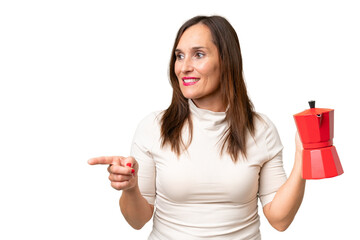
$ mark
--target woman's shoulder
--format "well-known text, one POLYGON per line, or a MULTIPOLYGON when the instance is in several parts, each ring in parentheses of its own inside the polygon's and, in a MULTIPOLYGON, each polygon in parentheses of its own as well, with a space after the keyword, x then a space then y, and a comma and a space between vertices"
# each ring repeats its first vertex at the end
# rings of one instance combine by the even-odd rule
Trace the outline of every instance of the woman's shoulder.
POLYGON ((145 129, 149 130, 154 129, 160 126, 162 116, 164 111, 162 110, 157 110, 159 111, 154 111, 146 115, 140 121, 138 125, 138 128, 144 130, 145 129))
POLYGON ((164 111, 155 111, 148 114, 144 117, 141 119, 136 128, 134 136, 133 141, 143 145, 152 145, 155 141, 156 143, 155 139, 158 139, 160 135, 161 129, 161 123, 160 125, 162 113, 164 111))
POLYGON ((278 131, 275 125, 270 119, 268 116, 262 113, 257 113, 257 116, 255 122, 255 134, 256 138, 265 140, 269 148, 273 148, 276 144, 282 147, 278 131))
POLYGON ((255 126, 256 131, 255 134, 255 138, 260 142, 266 143, 265 144, 265 146, 267 150, 268 160, 272 159, 275 156, 280 153, 283 148, 279 134, 277 129, 273 122, 272 122, 268 116, 262 113, 258 113, 257 115, 258 115, 255 126))
POLYGON ((265 130, 271 128, 275 128, 275 126, 274 124, 266 114, 258 112, 256 112, 254 120, 254 123, 255 129, 260 130, 265 130))
POLYGON ((255 134, 256 138, 264 138, 267 140, 274 138, 278 138, 278 132, 277 128, 271 119, 265 114, 261 113, 257 113, 255 118, 254 120, 255 134))

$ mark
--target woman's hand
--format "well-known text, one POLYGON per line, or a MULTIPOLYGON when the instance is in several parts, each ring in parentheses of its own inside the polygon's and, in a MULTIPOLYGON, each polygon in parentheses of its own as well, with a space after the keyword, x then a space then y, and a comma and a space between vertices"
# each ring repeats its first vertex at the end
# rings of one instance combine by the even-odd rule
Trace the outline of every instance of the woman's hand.
POLYGON ((296 148, 296 152, 300 152, 301 153, 303 149, 303 146, 299 136, 299 134, 300 133, 296 132, 295 142, 296 148))
POLYGON ((148 203, 146 199, 142 196, 138 187, 138 178, 137 174, 138 172, 139 166, 136 160, 132 157, 113 156, 111 157, 104 157, 92 158, 88 160, 89 165, 105 164, 109 164, 108 171, 110 173, 109 178, 112 187, 117 190, 123 190, 122 195, 119 202, 121 211, 124 216, 126 220, 133 228, 137 229, 141 229, 152 217, 154 210, 154 206, 148 203))
POLYGON ((88 164, 92 165, 105 164, 109 164, 108 171, 110 173, 109 178, 112 187, 117 190, 130 190, 137 186, 137 174, 139 167, 137 161, 132 157, 112 156, 104 157, 92 158, 88 160, 88 164))

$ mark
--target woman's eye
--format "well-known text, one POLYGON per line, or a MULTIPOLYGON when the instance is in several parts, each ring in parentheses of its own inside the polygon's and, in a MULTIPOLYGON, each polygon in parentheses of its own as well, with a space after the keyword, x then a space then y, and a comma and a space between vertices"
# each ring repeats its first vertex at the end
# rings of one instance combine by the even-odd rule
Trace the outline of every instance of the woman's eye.
POLYGON ((197 52, 195 55, 197 58, 201 58, 205 56, 205 54, 201 52, 197 52))
POLYGON ((184 59, 184 55, 180 53, 178 53, 177 55, 176 53, 176 58, 177 60, 181 60, 184 59))

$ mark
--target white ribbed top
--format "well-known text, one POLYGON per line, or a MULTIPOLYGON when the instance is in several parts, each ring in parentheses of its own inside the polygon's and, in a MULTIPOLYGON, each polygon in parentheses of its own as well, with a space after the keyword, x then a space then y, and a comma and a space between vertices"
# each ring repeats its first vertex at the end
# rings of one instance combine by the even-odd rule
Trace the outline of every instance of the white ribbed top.
MULTIPOLYGON (((190 146, 179 158, 171 151, 169 145, 161 149, 160 132, 160 121, 162 112, 156 112, 149 115, 141 121, 134 136, 131 153, 139 163, 139 187, 142 194, 150 204, 155 204, 155 212, 153 222, 153 230, 149 236, 149 240, 177 239, 181 240, 204 239, 235 240, 244 239, 248 240, 260 239, 258 208, 257 203, 259 197, 263 206, 271 201, 280 187, 286 180, 282 162, 282 145, 276 129, 272 123, 265 115, 261 114, 262 120, 256 119, 255 124, 256 131, 254 138, 248 135, 247 144, 247 159, 240 158, 235 164, 227 153, 221 155, 219 151, 222 143, 220 139, 228 125, 224 120, 226 112, 214 112, 198 108, 190 99, 189 103, 193 125, 193 138, 190 146)), ((186 126, 183 131, 183 138, 186 143, 188 137, 188 130, 186 126)))

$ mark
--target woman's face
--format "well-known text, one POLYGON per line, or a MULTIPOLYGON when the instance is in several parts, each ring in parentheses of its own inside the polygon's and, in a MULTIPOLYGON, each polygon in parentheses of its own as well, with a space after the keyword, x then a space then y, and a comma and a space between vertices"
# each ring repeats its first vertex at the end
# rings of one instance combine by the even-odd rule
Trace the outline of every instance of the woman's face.
POLYGON ((175 51, 176 58, 175 67, 175 73, 178 79, 181 91, 185 98, 192 99, 196 105, 200 108, 216 111, 225 111, 222 101, 220 89, 220 66, 218 49, 212 41, 211 33, 208 27, 203 24, 196 24, 186 30, 181 37, 175 51))

